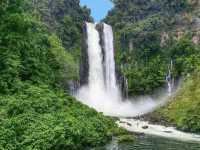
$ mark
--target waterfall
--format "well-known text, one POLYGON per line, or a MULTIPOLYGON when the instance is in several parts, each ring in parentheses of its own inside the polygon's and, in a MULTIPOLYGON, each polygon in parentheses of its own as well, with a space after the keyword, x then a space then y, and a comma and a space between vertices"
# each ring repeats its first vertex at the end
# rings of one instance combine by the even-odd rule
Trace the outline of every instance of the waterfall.
POLYGON ((128 97, 128 80, 125 76, 124 78, 124 95, 127 99, 128 97))
POLYGON ((86 23, 87 29, 87 33, 88 37, 87 41, 88 49, 88 60, 90 65, 89 68, 89 89, 96 90, 96 91, 100 90, 104 90, 104 81, 103 68, 102 64, 103 60, 103 56, 102 51, 100 44, 100 39, 98 31, 96 29, 96 25, 91 23, 86 23))
POLYGON ((88 81, 87 85, 82 86, 75 95, 78 100, 87 105, 95 109, 100 112, 102 112, 106 115, 113 116, 125 116, 123 117, 132 116, 136 116, 144 114, 152 111, 155 107, 160 106, 163 101, 164 97, 158 102, 154 100, 150 97, 146 97, 144 96, 137 99, 127 100, 122 100, 122 95, 119 89, 117 84, 115 70, 114 49, 113 42, 114 42, 113 38, 113 34, 112 27, 104 23, 102 24, 98 24, 86 23, 86 30, 87 38, 86 42, 87 44, 88 68, 89 66, 88 75, 88 81))
POLYGON ((88 55, 89 71, 88 89, 91 93, 97 97, 102 97, 103 94, 105 98, 106 97, 111 97, 116 100, 117 99, 121 97, 120 94, 117 84, 116 80, 115 69, 114 50, 113 41, 113 34, 112 27, 104 23, 102 26, 103 29, 101 37, 100 36, 99 31, 96 29, 98 25, 90 23, 86 23, 87 33, 87 45, 88 49, 87 51, 88 55), (100 46, 101 40, 101 38, 104 44, 104 46, 100 46), (103 60, 103 56, 104 54, 104 58, 103 60))
POLYGON ((166 77, 167 84, 168 88, 168 94, 170 97, 173 91, 173 79, 172 75, 173 63, 171 59, 170 65, 168 67, 168 73, 166 77))
POLYGON ((103 26, 103 38, 104 48, 105 60, 104 64, 105 70, 105 78, 106 88, 107 92, 108 92, 114 96, 120 97, 120 94, 119 89, 117 85, 116 79, 115 68, 114 51, 114 49, 113 42, 114 44, 113 35, 112 27, 104 23, 103 26))

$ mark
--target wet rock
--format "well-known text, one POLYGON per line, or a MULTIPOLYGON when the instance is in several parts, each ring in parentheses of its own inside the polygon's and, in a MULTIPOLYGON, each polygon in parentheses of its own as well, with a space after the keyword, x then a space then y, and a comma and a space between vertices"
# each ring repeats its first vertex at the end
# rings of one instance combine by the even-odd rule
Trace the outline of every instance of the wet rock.
POLYGON ((80 85, 82 86, 87 84, 88 82, 89 68, 88 55, 87 48, 88 50, 87 39, 87 30, 86 21, 83 26, 83 34, 82 41, 83 41, 81 58, 80 63, 80 85))
POLYGON ((131 123, 127 123, 128 126, 132 126, 132 124, 131 123))
POLYGON ((133 133, 137 136, 144 136, 146 134, 142 133, 133 133))
POLYGON ((154 112, 140 116, 134 117, 134 119, 138 119, 144 121, 146 121, 152 124, 156 124, 168 127, 173 127, 177 126, 175 125, 167 120, 167 119, 161 116, 160 113, 155 111, 156 112, 154 112))
POLYGON ((119 123, 124 124, 125 124, 127 123, 123 121, 119 121, 119 123))
POLYGON ((144 129, 148 129, 150 127, 146 126, 141 127, 144 129))
POLYGON ((166 133, 172 133, 172 131, 163 131, 166 133))
POLYGON ((118 143, 131 143, 135 142, 135 136, 131 134, 129 135, 122 135, 118 137, 118 143))

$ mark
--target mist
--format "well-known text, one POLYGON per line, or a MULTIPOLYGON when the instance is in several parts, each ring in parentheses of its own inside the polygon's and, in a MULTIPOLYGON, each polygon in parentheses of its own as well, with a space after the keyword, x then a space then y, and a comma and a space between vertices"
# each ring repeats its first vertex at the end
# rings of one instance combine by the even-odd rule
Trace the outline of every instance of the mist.
POLYGON ((158 96, 155 97, 151 96, 142 96, 135 98, 124 99, 118 95, 118 96, 107 93, 104 91, 98 91, 98 92, 94 89, 92 90, 87 87, 82 87, 78 92, 76 95, 77 99, 83 103, 93 108, 99 112, 103 112, 103 114, 108 116, 123 117, 133 117, 143 115, 153 111, 157 108, 162 106, 168 102, 169 100, 169 96, 167 93, 161 92, 159 93, 163 93, 158 96))
MULTIPOLYGON (((99 112, 102 112, 104 115, 120 117, 132 117, 142 115, 150 112, 161 106, 167 102, 171 94, 171 90, 158 91, 159 95, 155 96, 143 96, 135 98, 124 99, 118 86, 117 83, 115 71, 114 48, 113 34, 112 27, 106 24, 101 24, 103 29, 104 30, 100 31, 96 28, 98 24, 86 23, 87 33, 87 43, 88 49, 87 51, 88 55, 89 71, 88 84, 81 87, 75 95, 78 100, 87 105, 95 109, 99 112), (103 45, 99 42, 102 41, 103 45), (102 34, 98 33, 102 31, 102 34)), ((168 86, 172 86, 169 83, 168 86)))

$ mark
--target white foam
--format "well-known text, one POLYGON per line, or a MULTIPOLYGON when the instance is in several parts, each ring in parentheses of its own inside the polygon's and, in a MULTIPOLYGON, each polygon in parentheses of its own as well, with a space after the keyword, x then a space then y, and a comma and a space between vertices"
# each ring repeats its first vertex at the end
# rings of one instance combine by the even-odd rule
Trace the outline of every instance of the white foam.
POLYGON ((189 133, 182 132, 177 130, 173 127, 167 127, 159 125, 155 125, 151 124, 150 123, 146 121, 142 121, 134 119, 119 119, 121 120, 116 123, 121 127, 124 128, 127 130, 131 132, 142 133, 150 135, 154 135, 162 137, 171 138, 183 141, 187 141, 200 142, 200 135, 189 133))
POLYGON ((99 112, 103 112, 105 114, 104 115, 120 117, 132 117, 142 115, 151 112, 156 109, 156 108, 161 106, 166 102, 167 98, 166 96, 162 97, 163 98, 159 100, 155 100, 150 97, 143 97, 139 98, 136 100, 127 100, 123 101, 115 97, 111 95, 113 94, 107 93, 104 91, 99 91, 95 89, 90 89, 87 87, 82 87, 76 95, 77 99, 81 100, 81 102, 95 109, 99 112))
POLYGON ((100 112, 102 112, 106 115, 113 116, 119 116, 123 117, 134 116, 145 114, 152 111, 166 102, 167 98, 167 94, 160 99, 154 99, 150 97, 144 96, 140 98, 134 99, 122 100, 121 92, 118 87, 116 82, 115 67, 114 53, 113 38, 113 34, 112 27, 103 23, 103 37, 102 35, 104 46, 104 53, 100 43, 100 36, 96 28, 96 24, 87 23, 87 33, 88 37, 87 42, 88 48, 87 53, 88 51, 89 73, 89 78, 88 76, 89 81, 88 85, 80 88, 76 94, 76 98, 83 103, 95 109, 100 112))

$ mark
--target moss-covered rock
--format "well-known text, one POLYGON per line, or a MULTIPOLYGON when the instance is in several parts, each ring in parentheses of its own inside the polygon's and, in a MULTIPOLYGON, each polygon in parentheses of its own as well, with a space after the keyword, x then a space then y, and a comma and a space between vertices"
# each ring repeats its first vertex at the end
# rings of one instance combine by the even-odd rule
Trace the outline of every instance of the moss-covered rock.
POLYGON ((119 136, 118 137, 118 142, 121 143, 126 143, 127 142, 128 143, 135 142, 135 136, 132 134, 127 134, 119 136))

